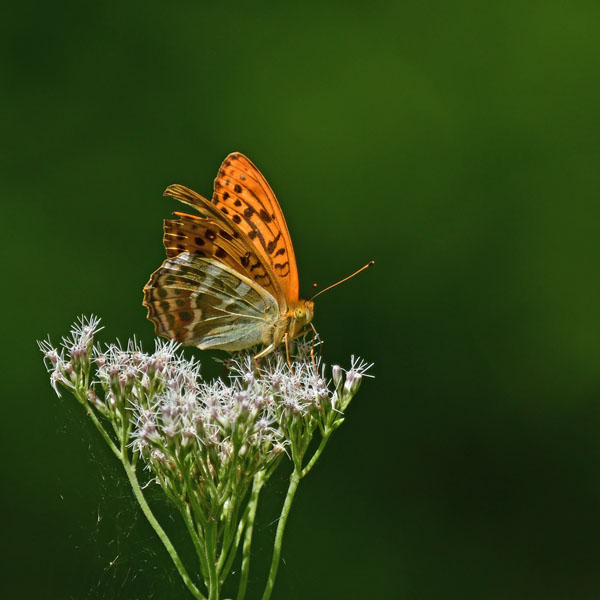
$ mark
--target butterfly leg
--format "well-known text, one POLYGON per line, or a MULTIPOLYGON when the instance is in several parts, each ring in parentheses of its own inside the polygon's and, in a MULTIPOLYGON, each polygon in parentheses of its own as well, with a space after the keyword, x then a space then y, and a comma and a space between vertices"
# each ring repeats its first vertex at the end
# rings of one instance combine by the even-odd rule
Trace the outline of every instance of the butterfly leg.
POLYGON ((318 367, 315 360, 314 350, 315 346, 315 339, 318 338, 318 334, 313 324, 311 323, 310 322, 310 327, 311 327, 314 334, 312 339, 311 350, 311 358, 313 366, 314 369, 317 374, 318 372, 318 367))
POLYGON ((259 368, 259 360, 274 350, 275 346, 274 344, 270 344, 270 345, 263 349, 260 353, 255 356, 253 360, 254 360, 255 367, 258 372, 259 368))
POLYGON ((288 365, 293 376, 294 370, 291 363, 290 359, 289 350, 289 336, 287 332, 284 335, 284 339, 286 351, 286 357, 288 365))

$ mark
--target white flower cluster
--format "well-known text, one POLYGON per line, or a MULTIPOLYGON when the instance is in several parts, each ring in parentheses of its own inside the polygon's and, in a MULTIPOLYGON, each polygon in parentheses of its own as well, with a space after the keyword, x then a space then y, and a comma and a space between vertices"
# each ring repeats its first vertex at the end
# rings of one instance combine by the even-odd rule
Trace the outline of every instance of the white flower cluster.
POLYGON ((187 527, 199 561, 199 569, 210 598, 215 597, 230 571, 243 538, 239 599, 244 597, 248 575, 253 526, 260 490, 284 457, 289 457, 293 465, 288 490, 278 523, 265 597, 270 596, 281 551, 281 539, 296 488, 318 459, 331 435, 344 420, 344 413, 371 365, 352 358, 349 371, 335 365, 328 380, 312 339, 294 340, 290 357, 283 350, 266 355, 257 366, 253 351, 240 352, 224 362, 227 377, 210 382, 202 380, 198 361, 186 358, 177 343, 157 340, 153 354, 145 353, 135 338, 124 347, 113 343, 102 348, 93 341, 100 328, 100 319, 81 317, 58 349, 48 340, 39 343, 53 388, 60 397, 60 387, 73 393, 124 468, 138 502, 152 527, 161 539, 187 587, 197 599, 205 598, 190 578, 176 550, 150 509, 137 477, 136 465, 143 463, 179 511, 187 527), (315 433, 321 438, 318 445, 310 445, 315 433))
POLYGON ((245 494, 255 474, 273 467, 288 448, 310 439, 314 430, 342 419, 342 413, 356 392, 365 373, 371 365, 352 359, 351 369, 345 372, 338 366, 332 368, 332 389, 325 378, 325 369, 315 357, 311 342, 299 341, 289 361, 284 352, 277 352, 265 357, 257 370, 251 352, 241 353, 224 363, 228 370, 227 381, 204 382, 199 375, 200 365, 193 359, 186 359, 176 343, 157 340, 155 352, 147 355, 136 340, 128 342, 126 349, 112 343, 103 350, 94 345, 94 336, 100 329, 98 318, 81 318, 72 328, 70 337, 64 338, 59 351, 48 340, 40 343, 53 387, 60 396, 59 386, 71 390, 82 404, 87 404, 110 422, 117 438, 142 458, 170 497, 192 502, 205 514, 221 509, 236 496, 245 494))

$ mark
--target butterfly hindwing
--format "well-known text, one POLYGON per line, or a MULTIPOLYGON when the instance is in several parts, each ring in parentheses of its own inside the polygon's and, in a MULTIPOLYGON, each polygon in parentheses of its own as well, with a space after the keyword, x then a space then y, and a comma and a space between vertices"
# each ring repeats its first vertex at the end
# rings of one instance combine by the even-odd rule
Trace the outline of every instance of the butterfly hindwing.
POLYGON ((250 279, 226 265, 215 260, 185 252, 166 260, 158 270, 154 272, 144 290, 144 303, 148 309, 148 318, 154 322, 158 334, 174 339, 185 345, 195 345, 201 349, 212 348, 234 351, 269 342, 269 335, 280 315, 277 303, 273 296, 250 279))

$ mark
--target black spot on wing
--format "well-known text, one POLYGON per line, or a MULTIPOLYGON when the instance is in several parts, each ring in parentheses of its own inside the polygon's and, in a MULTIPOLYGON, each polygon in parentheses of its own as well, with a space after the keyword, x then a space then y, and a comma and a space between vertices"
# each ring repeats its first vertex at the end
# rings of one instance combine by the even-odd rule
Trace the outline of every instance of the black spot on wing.
POLYGON ((272 220, 270 215, 268 214, 264 208, 258 212, 260 218, 264 223, 268 223, 272 220))
POLYGON ((275 238, 268 243, 266 249, 269 254, 271 254, 275 251, 278 241, 281 236, 281 232, 279 232, 275 238))
POLYGON ((281 277, 287 276, 288 275, 290 271, 289 262, 287 261, 284 263, 274 263, 273 266, 277 271, 279 271, 278 275, 281 277))

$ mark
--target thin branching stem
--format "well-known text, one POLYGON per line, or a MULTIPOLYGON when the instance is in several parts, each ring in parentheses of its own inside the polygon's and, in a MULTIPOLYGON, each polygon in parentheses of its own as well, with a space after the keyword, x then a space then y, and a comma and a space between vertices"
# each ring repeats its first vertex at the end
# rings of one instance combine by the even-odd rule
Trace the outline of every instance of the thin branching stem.
POLYGON ((295 468, 291 475, 285 500, 279 519, 275 537, 273 553, 267 583, 261 600, 269 600, 271 596, 275 581, 279 565, 284 531, 294 497, 299 483, 301 479, 301 471, 295 468))
POLYGON ((250 567, 250 555, 253 532, 253 527, 257 509, 259 496, 262 488, 265 482, 265 471, 259 471, 254 478, 251 495, 248 505, 248 513, 244 538, 244 542, 242 552, 242 562, 239 587, 238 589, 237 600, 244 600, 246 592, 247 585, 250 567))
POLYGON ((169 538, 153 514, 147 502, 139 484, 135 471, 127 459, 124 451, 123 457, 121 461, 135 496, 147 520, 165 547, 187 588, 197 600, 206 600, 206 597, 200 592, 191 579, 176 550, 169 538))
POLYGON ((78 398, 85 407, 87 415, 88 415, 115 456, 121 461, 121 452, 100 421, 92 408, 84 402, 78 397, 78 398))
POLYGON ((217 572, 217 564, 216 559, 217 547, 217 524, 214 517, 210 516, 206 528, 205 542, 208 565, 209 585, 209 600, 219 600, 220 584, 217 572))

